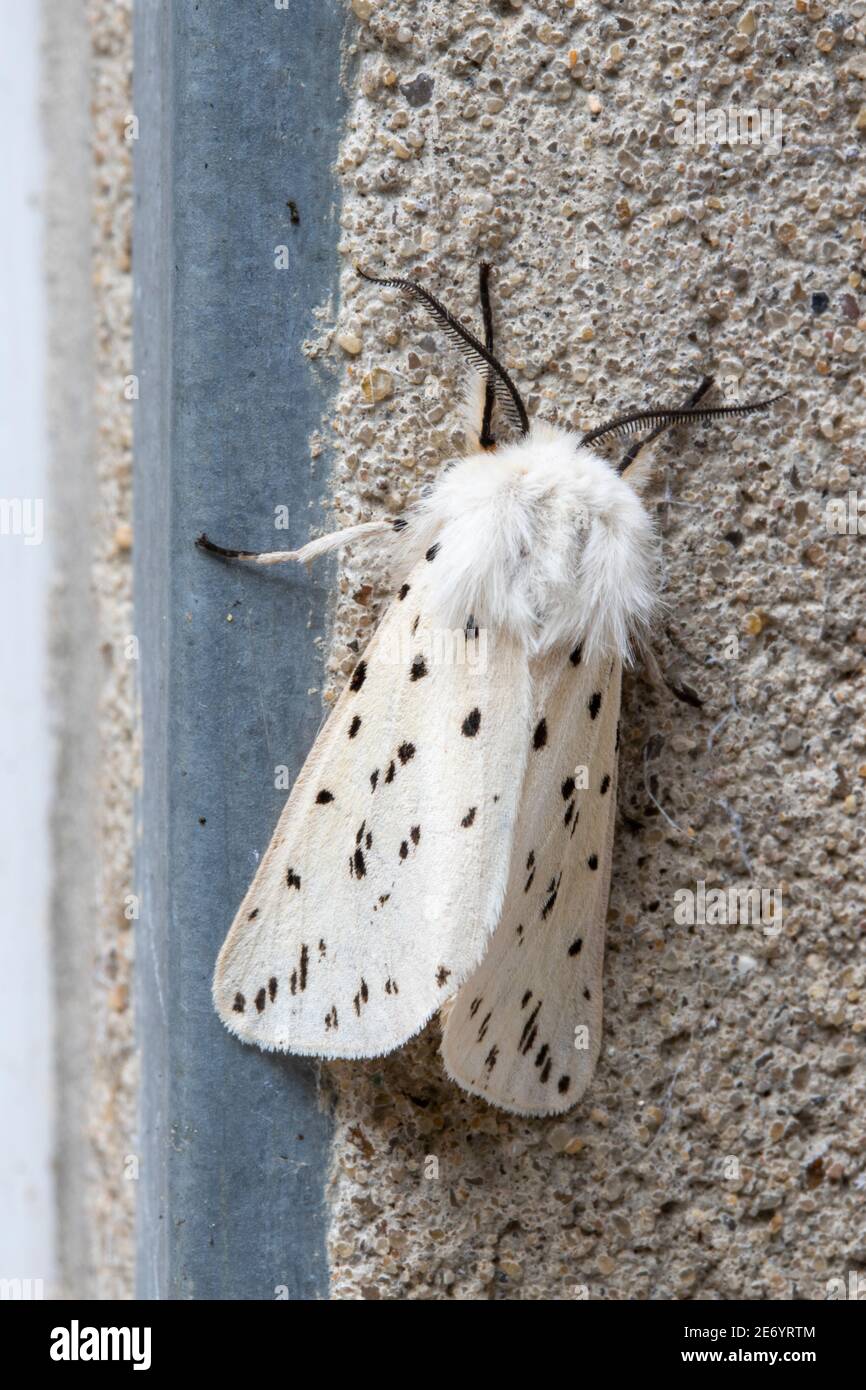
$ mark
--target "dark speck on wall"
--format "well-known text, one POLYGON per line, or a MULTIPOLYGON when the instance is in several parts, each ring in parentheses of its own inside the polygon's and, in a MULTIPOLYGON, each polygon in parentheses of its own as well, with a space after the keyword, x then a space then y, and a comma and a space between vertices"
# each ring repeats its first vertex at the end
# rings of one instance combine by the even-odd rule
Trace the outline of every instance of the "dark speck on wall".
POLYGON ((428 103, 433 93, 434 87, 434 79, 422 71, 415 78, 400 87, 410 106, 419 107, 428 103))

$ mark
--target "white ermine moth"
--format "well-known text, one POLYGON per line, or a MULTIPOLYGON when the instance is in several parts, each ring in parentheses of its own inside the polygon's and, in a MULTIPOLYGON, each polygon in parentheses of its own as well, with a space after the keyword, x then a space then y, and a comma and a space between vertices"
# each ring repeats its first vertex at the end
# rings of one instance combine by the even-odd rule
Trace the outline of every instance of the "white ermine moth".
POLYGON ((200 536, 199 546, 224 558, 267 564, 307 560, 351 541, 376 539, 389 545, 394 597, 308 756, 218 957, 213 988, 216 1010, 230 1032, 261 1047, 326 1058, 358 1058, 384 1054, 406 1042, 447 1002, 441 1051, 447 1072, 462 1088, 514 1113, 537 1116, 566 1111, 582 1096, 592 1077, 602 1037, 602 969, 617 787, 621 671, 649 631, 657 596, 656 539, 640 495, 648 473, 641 447, 678 421, 749 413, 772 403, 696 408, 711 382, 706 379, 682 409, 635 410, 582 437, 529 417, 516 386, 494 353, 487 265, 481 267, 483 342, 413 280, 363 278, 401 289, 425 306, 478 372, 467 399, 467 455, 446 463, 434 485, 401 517, 351 527, 287 553, 229 551, 200 536), (643 429, 618 469, 589 445, 643 429), (494 413, 517 436, 504 442, 493 436, 494 413))

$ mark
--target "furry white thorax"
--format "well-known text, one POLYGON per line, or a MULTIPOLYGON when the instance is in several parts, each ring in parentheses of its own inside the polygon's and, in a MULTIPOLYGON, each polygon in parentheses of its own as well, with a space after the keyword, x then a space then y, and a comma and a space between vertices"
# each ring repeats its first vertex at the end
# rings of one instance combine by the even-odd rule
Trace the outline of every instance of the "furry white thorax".
POLYGON ((464 628, 471 616, 477 626, 511 633, 533 654, 582 643, 587 658, 604 653, 630 659, 633 637, 651 621, 657 588, 653 527, 635 488, 603 459, 580 445, 568 431, 537 421, 524 440, 474 454, 447 466, 428 494, 407 513, 408 526, 399 534, 403 565, 407 570, 434 546, 435 605, 446 629, 464 628))

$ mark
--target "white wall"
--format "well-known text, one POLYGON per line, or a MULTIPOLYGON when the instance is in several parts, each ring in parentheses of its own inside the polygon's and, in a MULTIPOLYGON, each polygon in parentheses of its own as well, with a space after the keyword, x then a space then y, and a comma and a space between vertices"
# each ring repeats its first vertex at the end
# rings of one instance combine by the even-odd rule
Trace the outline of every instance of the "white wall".
POLYGON ((43 543, 29 543, 39 538, 39 505, 46 497, 47 451, 43 373, 45 334, 42 270, 42 155, 39 114, 39 5, 0 0, 0 156, 4 189, 0 235, 0 499, 25 501, 20 517, 0 509, 0 625, 4 670, 0 682, 0 1128, 0 1278, 43 1281, 46 1295, 54 1284, 54 1199, 52 1173, 52 1029, 48 931, 49 877, 48 813, 52 762, 47 695, 47 611, 50 577, 48 534, 56 521, 45 502, 43 543))

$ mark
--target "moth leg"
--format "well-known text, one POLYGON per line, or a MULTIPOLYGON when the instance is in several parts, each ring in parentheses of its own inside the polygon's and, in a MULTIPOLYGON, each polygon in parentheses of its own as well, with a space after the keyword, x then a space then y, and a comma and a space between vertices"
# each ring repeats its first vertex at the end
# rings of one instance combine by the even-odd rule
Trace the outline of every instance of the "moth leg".
POLYGON ((694 708, 703 708, 704 702, 694 689, 683 681, 677 682, 665 676, 665 684, 672 694, 680 701, 694 708))
POLYGON ((261 552, 244 551, 221 546, 210 540, 206 533, 200 534, 195 540, 196 547, 223 560, 242 560, 265 566, 291 562, 306 563, 322 555, 359 539, 366 539, 392 531, 402 529, 407 524, 398 517, 397 521, 387 519, 357 525, 319 537, 295 551, 261 552))
POLYGON ((645 644, 642 649, 642 653, 646 674, 650 685, 657 690, 664 688, 671 692, 678 700, 695 708, 703 708, 703 702, 696 692, 684 682, 677 682, 670 679, 662 672, 655 654, 649 646, 645 644))
MULTIPOLYGON (((619 467, 620 473, 624 473, 627 468, 632 464, 640 451, 656 439, 671 426, 664 424, 659 426, 643 439, 638 439, 631 444, 625 454, 619 467)), ((689 409, 695 407, 709 391, 714 382, 714 378, 708 376, 703 378, 699 385, 686 401, 683 408, 689 409)))

